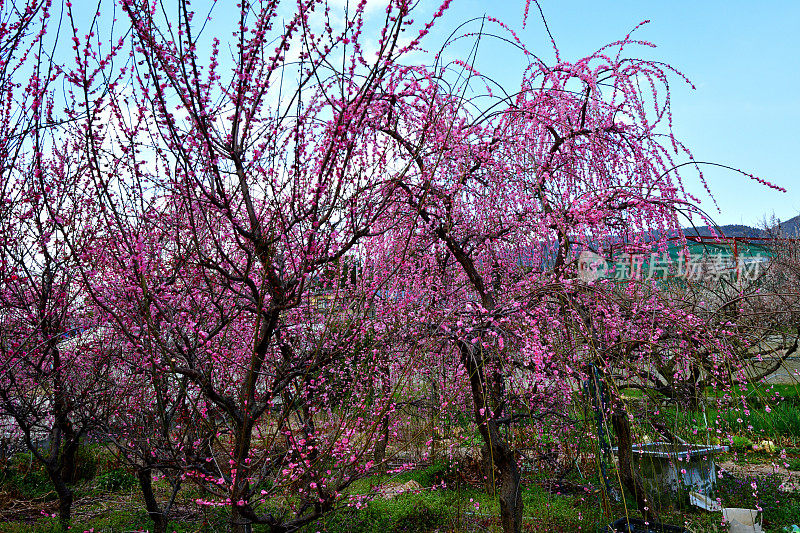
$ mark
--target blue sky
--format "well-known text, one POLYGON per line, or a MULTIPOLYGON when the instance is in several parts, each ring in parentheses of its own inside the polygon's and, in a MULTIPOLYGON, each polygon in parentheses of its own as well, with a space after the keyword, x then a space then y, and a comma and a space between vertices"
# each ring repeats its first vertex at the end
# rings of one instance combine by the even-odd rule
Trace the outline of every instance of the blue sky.
MULTIPOLYGON (((653 50, 640 48, 641 57, 661 60, 684 72, 697 87, 695 91, 675 78, 671 87, 675 134, 693 151, 696 160, 717 162, 739 168, 787 188, 787 193, 773 191, 737 173, 706 167, 706 177, 721 211, 717 211, 700 184, 691 179, 686 188, 702 198, 702 206, 719 224, 742 223, 757 226, 765 215, 774 214, 783 221, 800 214, 800 96, 800 1, 796 0, 591 0, 540 0, 548 25, 565 59, 578 59, 623 36, 646 18, 651 21, 635 35, 658 46, 653 50)), ((485 14, 495 16, 516 29, 530 50, 552 61, 552 49, 534 4, 525 30, 520 29, 525 0, 453 0, 449 11, 436 27, 440 42, 459 23, 485 14)), ((493 70, 489 75, 511 89, 518 87, 520 71, 506 52, 495 58, 500 47, 482 47, 477 64, 482 73, 487 65, 493 70)), ((216 30, 210 34, 225 39, 234 28, 230 10, 219 9, 226 0, 215 9, 216 30)), ((442 0, 422 0, 421 12, 430 14, 442 0)), ((380 16, 384 0, 370 0, 370 11, 380 16)), ((96 5, 91 0, 73 0, 75 5, 96 5)), ((192 4, 199 10, 210 0, 200 0, 192 4)), ((329 0, 333 6, 343 6, 348 0, 329 0)), ((436 34, 427 44, 435 49, 436 34)))
MULTIPOLYGON (((757 225, 764 215, 774 214, 783 221, 800 213, 800 44, 800 1, 680 0, 540 0, 550 29, 566 59, 577 59, 623 36, 639 22, 649 19, 650 23, 636 33, 638 38, 653 42, 658 47, 650 52, 642 48, 642 57, 657 58, 684 72, 697 87, 694 91, 675 80, 672 87, 675 133, 693 152, 696 159, 723 163, 752 173, 787 188, 786 194, 774 191, 733 172, 706 168, 707 179, 722 212, 717 212, 707 195, 701 195, 703 208, 720 224, 739 223, 757 225)), ((448 15, 451 22, 485 14, 496 16, 520 30, 524 1, 514 0, 455 0, 448 15)), ((530 48, 550 58, 549 43, 538 15, 533 5, 527 27, 519 33, 530 48)), ((699 195, 703 190, 701 184, 690 181, 687 188, 699 195)))

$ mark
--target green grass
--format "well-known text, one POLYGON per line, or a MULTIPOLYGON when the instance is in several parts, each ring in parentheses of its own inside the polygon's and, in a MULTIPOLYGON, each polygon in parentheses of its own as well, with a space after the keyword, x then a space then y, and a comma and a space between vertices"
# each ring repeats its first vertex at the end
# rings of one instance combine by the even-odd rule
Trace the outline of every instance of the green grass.
MULTIPOLYGON (((364 510, 348 509, 339 511, 309 525, 304 529, 304 533, 319 531, 334 533, 364 533, 376 531, 391 532, 466 531, 499 531, 497 498, 470 487, 458 490, 442 489, 422 492, 418 494, 404 494, 389 500, 377 499, 369 503, 364 510)), ((594 496, 556 496, 535 485, 525 487, 523 492, 524 516, 523 530, 532 532, 545 531, 565 532, 586 531, 594 532, 599 527, 608 523, 608 519, 603 518, 599 505, 594 496)))
POLYGON ((789 403, 795 405, 800 405, 800 385, 792 384, 755 384, 746 386, 736 386, 729 393, 731 397, 735 399, 744 398, 750 408, 762 408, 767 405, 773 406, 779 403, 789 403))
MULTIPOLYGON (((420 492, 404 494, 391 499, 375 498, 362 509, 344 507, 307 526, 303 532, 369 532, 500 531, 498 499, 459 481, 464 478, 449 463, 441 462, 427 467, 398 474, 361 479, 350 487, 350 494, 368 494, 376 485, 401 484, 413 479, 426 489, 420 492), (442 480, 448 488, 440 488, 442 480)), ((708 408, 705 420, 702 413, 682 411, 673 407, 660 407, 667 424, 686 440, 703 443, 716 438, 718 427, 727 435, 733 435, 733 450, 740 461, 768 463, 776 457, 751 451, 752 444, 764 438, 774 439, 780 449, 800 437, 800 394, 794 385, 770 388, 741 390, 734 392, 747 395, 750 411, 746 416, 740 409, 708 408), (776 393, 787 400, 777 404, 759 400, 759 395, 771 398, 776 393)), ((81 463, 75 487, 77 498, 90 497, 96 502, 90 506, 76 504, 72 532, 92 529, 96 532, 111 533, 153 528, 143 509, 134 476, 97 447, 88 447, 81 452, 81 463)), ((522 496, 525 508, 523 531, 598 532, 613 519, 626 515, 624 502, 611 502, 611 517, 604 515, 599 494, 592 491, 575 494, 552 494, 533 482, 527 474, 522 496)), ((782 527, 800 523, 800 495, 787 495, 777 491, 778 479, 727 479, 720 486, 719 494, 728 505, 752 506, 757 502, 768 511, 765 516, 766 532, 780 531, 782 527), (756 481, 759 488, 758 500, 754 499, 750 483, 756 481)), ((0 466, 0 488, 27 499, 52 500, 55 496, 45 473, 24 453, 0 466)), ((227 530, 226 508, 200 509, 192 519, 174 519, 169 529, 182 533, 215 533, 227 530)), ((664 522, 674 524, 689 523, 696 533, 718 531, 719 516, 688 508, 662 517, 664 522)), ((42 517, 31 523, 0 523, 0 533, 48 533, 60 531, 57 520, 42 517)), ((789 468, 800 471, 800 448, 787 447, 789 468)), ((653 434, 649 426, 634 422, 636 435, 653 434)), ((187 501, 200 489, 188 485, 180 496, 187 501)), ((579 485, 593 483, 576 475, 570 480, 579 485)), ((634 517, 638 515, 632 502, 627 500, 627 512, 634 517)), ((647 400, 633 393, 629 400, 641 403, 647 400)), ((730 446, 729 438, 720 436, 721 443, 730 446)), ((262 526, 254 526, 254 532, 267 531, 262 526)))
MULTIPOLYGON (((130 510, 120 510, 97 516, 89 520, 74 519, 70 528, 69 532, 77 532, 92 531, 96 533, 129 533, 134 531, 153 530, 153 525, 144 511, 130 510)), ((222 533, 228 530, 227 520, 221 513, 209 514, 209 519, 197 521, 173 520, 168 527, 170 532, 183 533, 222 533)), ((0 533, 64 533, 57 519, 44 516, 33 523, 21 522, 12 522, 0 523, 0 533)), ((254 532, 264 531, 254 527, 254 532)))
POLYGON ((103 492, 115 492, 126 489, 130 489, 137 485, 137 480, 134 475, 123 468, 117 468, 97 475, 94 479, 94 484, 97 490, 103 492))
POLYGON ((15 455, 0 466, 0 488, 5 491, 17 497, 33 500, 38 499, 54 499, 55 495, 49 478, 46 472, 37 461, 28 454, 20 453, 15 455))
MULTIPOLYGON (((704 443, 716 437, 720 439, 721 444, 731 446, 728 435, 735 435, 733 447, 740 448, 756 443, 764 439, 774 440, 777 445, 784 446, 800 441, 800 396, 795 394, 784 401, 765 403, 748 400, 746 409, 740 402, 727 407, 718 406, 712 397, 709 401, 710 406, 706 409, 705 418, 702 411, 693 412, 669 406, 660 408, 662 420, 675 434, 689 442, 704 443)), ((642 424, 639 429, 641 434, 649 434, 657 440, 662 439, 660 435, 654 434, 648 424, 642 424)), ((784 386, 784 393, 794 392, 795 386, 784 386)))
POLYGON ((396 531, 423 532, 448 524, 452 511, 440 497, 429 492, 418 494, 403 494, 391 500, 377 500, 369 503, 366 509, 343 509, 309 525, 303 531, 349 532, 396 531))
POLYGON ((784 437, 793 441, 800 438, 800 405, 786 402, 769 407, 749 409, 749 414, 742 409, 732 409, 713 412, 709 412, 709 421, 716 419, 724 427, 735 433, 751 436, 754 440, 771 437, 784 437))
MULTIPOLYGON (((404 494, 392 499, 375 498, 363 509, 341 509, 307 526, 304 533, 319 531, 332 533, 381 531, 385 532, 418 531, 500 531, 498 499, 481 490, 451 481, 446 489, 425 490, 415 494, 404 494)), ((575 475, 570 478, 574 484, 587 486, 587 491, 570 494, 553 494, 531 480, 537 476, 526 476, 527 483, 523 485, 522 497, 524 506, 523 531, 532 532, 599 532, 614 519, 627 515, 637 517, 638 513, 632 500, 624 502, 611 501, 612 517, 605 516, 602 510, 601 493, 590 489, 592 483, 575 475)), ((352 488, 354 493, 366 493, 372 485, 389 482, 396 484, 414 480, 425 486, 438 484, 441 479, 452 479, 453 471, 444 464, 435 464, 424 469, 406 472, 398 475, 359 481, 352 488)), ((686 518, 682 513, 673 513, 664 517, 665 523, 682 524, 686 518)), ((708 517, 699 515, 689 517, 691 522, 708 525, 708 517)))
MULTIPOLYGON (((404 494, 392 499, 376 498, 363 509, 343 508, 303 528, 304 533, 320 531, 333 533, 402 532, 499 532, 499 506, 496 498, 470 486, 452 484, 450 488, 404 494)), ((626 510, 621 502, 612 502, 612 517, 603 516, 599 494, 591 490, 572 494, 554 495, 535 483, 523 486, 524 517, 523 532, 598 532, 614 518, 625 516, 626 510)), ((119 533, 142 529, 152 529, 149 519, 141 508, 136 493, 120 489, 111 496, 111 501, 126 501, 125 510, 114 509, 113 503, 107 511, 82 508, 77 514, 71 531, 85 531, 93 528, 96 533, 119 533)), ((781 527, 800 522, 800 495, 786 495, 777 491, 777 478, 758 481, 760 504, 768 510, 766 532, 779 531, 781 527)), ((204 518, 173 521, 169 530, 181 533, 213 533, 227 531, 226 510, 222 508, 207 509, 204 518)), ((687 509, 662 516, 664 523, 679 524, 688 522, 697 533, 714 531, 719 519, 717 515, 687 509)), ((755 504, 749 478, 735 480, 727 478, 720 485, 720 492, 726 504, 748 506, 755 504)), ((400 484, 412 479, 436 484, 441 477, 452 475, 446 465, 437 464, 430 467, 383 478, 400 484)), ((34 523, 0 523, 0 533, 55 533, 60 531, 57 521, 42 517, 34 523)), ((365 492, 370 490, 370 480, 361 480, 353 487, 354 491, 365 492)), ((628 500, 628 514, 634 517, 639 516, 628 500)), ((255 526, 254 533, 266 532, 265 527, 255 526)), ((578 484, 589 482, 576 477, 571 480, 578 484)))
POLYGON ((0 523, 0 530, 4 533, 60 533, 63 531, 61 528, 59 523, 56 519, 47 517, 39 518, 34 524, 18 522, 12 522, 0 523))

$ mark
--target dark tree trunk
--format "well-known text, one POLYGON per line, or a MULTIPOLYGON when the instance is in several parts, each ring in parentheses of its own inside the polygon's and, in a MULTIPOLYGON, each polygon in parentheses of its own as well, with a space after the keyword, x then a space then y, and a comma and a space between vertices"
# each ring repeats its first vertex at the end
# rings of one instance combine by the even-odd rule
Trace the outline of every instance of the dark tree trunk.
POLYGON ((622 408, 617 407, 612 415, 612 425, 617 438, 618 455, 620 479, 623 485, 634 497, 644 519, 650 521, 657 521, 657 515, 652 503, 637 473, 633 468, 632 457, 632 442, 629 419, 626 411, 622 408))
POLYGON ((379 474, 383 474, 387 471, 385 460, 389 434, 388 427, 389 429, 389 416, 387 414, 382 417, 379 427, 379 436, 375 447, 374 456, 374 461, 378 468, 379 474))
POLYGON ((71 508, 74 496, 72 489, 66 484, 60 471, 47 471, 50 477, 58 497, 58 516, 61 527, 65 532, 69 528, 71 517, 71 508))
MULTIPOLYGON (((50 465, 47 470, 59 499, 58 512, 62 528, 66 531, 69 525, 73 500, 73 492, 67 484, 73 481, 75 470, 75 458, 79 442, 68 416, 68 408, 64 390, 60 352, 54 340, 49 340, 49 351, 53 360, 53 404, 54 430, 51 444, 50 465)), ((45 330, 46 335, 50 336, 50 331, 45 330)), ((61 329, 54 326, 54 330, 61 329)))
POLYGON ((689 389, 688 410, 693 411, 699 410, 703 400, 702 395, 702 388, 699 383, 700 377, 700 370, 698 366, 693 364, 691 369, 691 373, 689 378, 688 389, 689 389))
POLYGON ((154 528, 152 533, 166 533, 168 523, 168 519, 166 515, 160 507, 155 497, 152 486, 152 470, 148 467, 137 470, 137 476, 145 504, 146 509, 150 518, 153 522, 154 528))
POLYGON ((245 420, 244 424, 239 427, 236 436, 237 440, 235 450, 235 460, 234 464, 237 469, 231 476, 233 483, 231 494, 231 506, 230 525, 232 533, 251 533, 252 529, 251 520, 244 515, 238 502, 240 501, 247 501, 247 492, 249 491, 248 474, 245 470, 246 460, 250 450, 252 434, 252 424, 249 420, 245 420))
POLYGON ((491 483, 491 491, 498 496, 502 528, 505 533, 519 533, 521 529, 523 508, 520 486, 520 473, 513 447, 505 441, 499 430, 499 425, 495 419, 501 413, 493 413, 490 417, 488 412, 487 391, 483 368, 483 354, 464 343, 460 343, 459 347, 463 363, 468 372, 473 399, 475 419, 485 444, 484 452, 486 463, 491 466, 487 470, 487 483, 491 483))
MULTIPOLYGON (((253 415, 258 380, 280 316, 280 304, 286 301, 281 299, 280 303, 276 300, 264 321, 258 320, 261 324, 248 371, 239 395, 241 406, 239 413, 229 410, 229 414, 234 419, 236 428, 235 437, 234 462, 232 463, 236 471, 231 473, 232 480, 230 525, 232 533, 252 533, 252 520, 246 516, 238 502, 242 501, 247 505, 250 490, 248 461, 252 443, 253 430, 259 415, 253 415)), ((279 293, 283 291, 283 283, 272 279, 273 286, 279 293)), ((263 248, 258 254, 265 264, 269 262, 269 258, 261 255, 266 252, 263 248)), ((257 249, 261 244, 255 242, 257 249)))
MULTIPOLYGON (((376 443, 374 454, 374 458, 375 463, 378 467, 380 474, 384 474, 387 470, 385 461, 386 457, 386 453, 389 437, 389 414, 387 405, 387 411, 383 416, 380 422, 378 430, 378 439, 376 443)), ((383 398, 388 398, 391 392, 390 369, 385 366, 381 366, 380 390, 383 398)))
POLYGON ((493 479, 488 480, 493 484, 494 493, 497 494, 500 506, 501 524, 504 532, 519 533, 521 529, 523 505, 521 496, 520 483, 521 478, 518 465, 512 448, 506 443, 498 439, 499 435, 496 430, 488 433, 497 435, 492 439, 494 444, 487 449, 491 454, 490 460, 494 465, 493 479))
MULTIPOLYGON (((435 378, 431 378, 430 383, 431 390, 430 397, 431 407, 430 411, 432 432, 431 437, 431 445, 430 456, 434 461, 437 459, 438 451, 437 440, 440 435, 436 434, 437 430, 441 427, 438 419, 441 407, 441 403, 437 383, 435 378)), ((388 427, 387 429, 387 438, 388 436, 388 427)))
POLYGON ((231 506, 230 529, 231 533, 252 533, 252 525, 250 520, 241 513, 240 508, 234 504, 231 506))
POLYGON ((50 445, 50 456, 46 461, 46 469, 59 499, 58 508, 59 521, 65 532, 69 527, 71 516, 71 507, 75 496, 69 484, 75 482, 76 472, 76 458, 80 440, 80 433, 76 432, 68 416, 69 408, 63 384, 62 367, 59 349, 52 343, 49 350, 53 358, 53 386, 54 390, 53 403, 53 430, 50 445))
POLYGON ((76 439, 73 432, 66 441, 60 460, 62 465, 62 477, 67 483, 72 484, 77 483, 78 472, 77 463, 76 461, 78 449, 80 445, 80 439, 76 439))

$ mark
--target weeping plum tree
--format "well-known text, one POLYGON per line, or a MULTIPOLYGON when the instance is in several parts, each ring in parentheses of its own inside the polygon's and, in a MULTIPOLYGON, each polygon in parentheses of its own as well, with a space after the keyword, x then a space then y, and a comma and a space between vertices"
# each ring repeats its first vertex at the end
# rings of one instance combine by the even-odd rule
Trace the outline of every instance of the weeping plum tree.
MULTIPOLYGON (((484 441, 488 475, 498 494, 504 531, 520 531, 522 512, 520 473, 512 426, 532 418, 539 407, 528 402, 545 387, 568 400, 585 364, 602 362, 610 350, 639 341, 648 348, 665 340, 652 325, 638 321, 635 329, 625 322, 630 317, 663 313, 693 339, 681 343, 687 358, 700 344, 691 332, 696 322, 691 313, 672 312, 668 306, 628 289, 628 300, 619 297, 620 290, 612 281, 584 282, 576 278, 576 250, 603 252, 613 243, 623 242, 628 250, 652 249, 679 230, 678 211, 691 208, 691 198, 684 193, 678 160, 692 155, 670 132, 669 77, 682 75, 664 64, 624 58, 629 47, 643 44, 629 36, 578 61, 565 61, 555 48, 555 63, 547 64, 526 50, 522 42, 500 22, 491 20, 530 60, 517 92, 479 104, 471 87, 488 85, 473 57, 462 57, 434 68, 410 68, 399 72, 381 130, 399 153, 413 157, 397 183, 417 248, 424 258, 421 269, 409 269, 424 300, 431 302, 429 324, 435 324, 458 352, 471 390, 475 422, 484 441), (430 282, 437 265, 444 265, 440 279, 430 282), (566 337, 573 350, 559 350, 566 337)), ((645 517, 653 517, 653 510, 629 464, 621 464, 623 482, 634 494, 645 517)), ((631 445, 628 416, 619 405, 614 420, 622 448, 631 445)), ((703 348, 719 348, 725 332, 715 331, 703 348)), ((730 352, 720 348, 717 358, 730 352)), ((410 239, 401 231, 397 238, 410 239)))

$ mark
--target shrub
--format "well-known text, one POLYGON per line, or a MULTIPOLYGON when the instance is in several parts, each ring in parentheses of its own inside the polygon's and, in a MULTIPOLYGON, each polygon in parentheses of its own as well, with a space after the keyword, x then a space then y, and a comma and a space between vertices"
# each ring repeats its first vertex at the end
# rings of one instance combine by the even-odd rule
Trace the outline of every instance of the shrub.
POLYGON ((90 480, 94 478, 98 472, 99 466, 98 458, 101 454, 101 449, 99 445, 94 444, 81 444, 76 454, 75 461, 75 469, 73 479, 69 480, 72 483, 77 483, 84 480, 90 480))
POLYGON ((414 494, 412 495, 401 495, 390 500, 378 499, 370 502, 366 508, 361 510, 349 509, 342 509, 315 522, 303 529, 304 532, 354 533, 368 533, 376 531, 393 532, 425 532, 435 530, 447 530, 453 513, 449 507, 442 501, 440 495, 414 494))
POLYGON ((457 472, 453 464, 448 461, 437 461, 424 469, 416 473, 414 477, 417 482, 424 487, 428 487, 442 483, 443 481, 448 484, 455 479, 457 472))
POLYGON ((381 531, 425 532, 434 529, 438 526, 443 527, 447 525, 449 514, 435 499, 426 497, 421 495, 403 495, 391 500, 377 500, 370 503, 364 514, 364 520, 370 527, 364 531, 381 531))
POLYGON ((19 497, 30 499, 41 498, 51 493, 52 489, 49 477, 43 467, 30 454, 18 453, 13 456, 0 467, 0 484, 4 491, 19 497))
POLYGON ((741 436, 735 435, 730 442, 731 451, 740 452, 752 450, 753 442, 749 439, 745 437, 741 436))
POLYGON ((121 468, 118 468, 99 475, 95 478, 96 486, 100 491, 109 492, 115 492, 124 489, 128 489, 136 484, 136 479, 132 474, 121 468))

